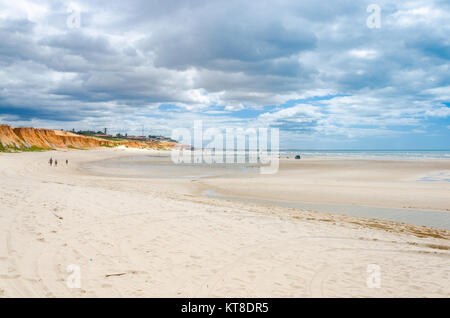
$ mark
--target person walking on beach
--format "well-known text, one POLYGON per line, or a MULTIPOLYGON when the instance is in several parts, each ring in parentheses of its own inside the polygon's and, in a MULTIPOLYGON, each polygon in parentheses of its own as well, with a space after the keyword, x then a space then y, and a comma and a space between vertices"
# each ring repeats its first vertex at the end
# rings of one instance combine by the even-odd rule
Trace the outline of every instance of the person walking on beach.
POLYGON ((68 159, 66 159, 66 165, 68 165, 68 159))
POLYGON ((52 166, 53 160, 51 157, 49 161, 50 166, 52 166))
POLYGON ((55 167, 56 167, 58 163, 56 159, 55 160, 55 167))

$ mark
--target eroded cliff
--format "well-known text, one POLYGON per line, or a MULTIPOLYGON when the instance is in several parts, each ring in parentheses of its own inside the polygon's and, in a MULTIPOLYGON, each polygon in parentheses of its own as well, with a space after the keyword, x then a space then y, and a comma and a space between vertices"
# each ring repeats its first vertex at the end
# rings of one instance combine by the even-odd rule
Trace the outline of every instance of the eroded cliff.
POLYGON ((83 136, 64 131, 47 129, 40 129, 29 127, 23 127, 15 128, 5 125, 0 125, 0 150, 11 150, 46 149, 64 149, 68 148, 85 149, 90 149, 102 147, 111 147, 124 146, 132 148, 172 148, 175 143, 167 142, 146 142, 125 140, 121 141, 115 141, 92 137, 83 136))

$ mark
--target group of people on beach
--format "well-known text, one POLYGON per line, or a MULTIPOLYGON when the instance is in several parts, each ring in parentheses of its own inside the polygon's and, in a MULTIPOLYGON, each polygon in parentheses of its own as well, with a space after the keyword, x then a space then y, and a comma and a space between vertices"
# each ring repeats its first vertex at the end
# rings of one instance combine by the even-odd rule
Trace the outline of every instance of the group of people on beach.
MULTIPOLYGON (((58 163, 57 159, 53 160, 53 158, 50 158, 49 163, 50 166, 52 166, 54 162, 54 164, 55 168, 58 164, 58 163)), ((66 160, 66 164, 67 166, 69 162, 67 158, 66 160)))

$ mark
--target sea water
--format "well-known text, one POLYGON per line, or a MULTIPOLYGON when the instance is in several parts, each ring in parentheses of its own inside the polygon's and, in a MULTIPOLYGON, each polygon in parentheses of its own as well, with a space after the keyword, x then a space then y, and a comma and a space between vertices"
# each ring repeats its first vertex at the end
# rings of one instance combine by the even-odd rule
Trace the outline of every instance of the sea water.
POLYGON ((283 150, 280 150, 281 157, 294 157, 299 154, 304 158, 331 158, 335 157, 342 158, 369 159, 404 160, 427 159, 450 159, 450 150, 316 150, 294 149, 287 149, 283 150))

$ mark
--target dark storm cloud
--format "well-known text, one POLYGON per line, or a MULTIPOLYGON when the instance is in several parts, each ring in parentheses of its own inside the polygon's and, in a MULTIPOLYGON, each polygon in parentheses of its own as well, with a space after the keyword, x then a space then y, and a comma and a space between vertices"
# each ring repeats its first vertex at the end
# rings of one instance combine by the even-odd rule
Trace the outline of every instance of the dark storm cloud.
POLYGON ((102 56, 114 54, 114 50, 111 46, 107 38, 103 36, 89 36, 81 32, 70 32, 61 35, 49 36, 40 41, 40 44, 53 48, 66 50, 67 52, 75 55, 84 56, 88 54, 97 54, 102 56))
POLYGON ((35 26, 35 24, 27 20, 23 19, 14 20, 6 19, 0 20, 0 37, 1 41, 0 50, 0 63, 13 63, 17 60, 31 59, 39 57, 35 51, 36 47, 34 46, 32 34, 35 26))
POLYGON ((17 107, 6 104, 4 105, 0 103, 0 113, 13 122, 27 120, 31 120, 35 118, 39 118, 45 120, 68 122, 75 121, 83 119, 86 114, 78 113, 69 113, 63 109, 54 111, 44 108, 39 109, 35 107, 17 107))
POLYGON ((172 105, 160 108, 158 116, 167 116, 163 124, 175 124, 206 113, 220 124, 233 117, 230 112, 257 109, 268 112, 251 117, 252 111, 247 112, 249 120, 263 121, 290 131, 327 133, 334 129, 344 134, 346 130, 354 134, 364 130, 356 124, 365 123, 373 134, 382 123, 391 124, 418 125, 431 116, 446 118, 449 97, 450 19, 448 2, 432 1, 426 3, 381 1, 382 20, 380 29, 369 29, 366 24, 368 2, 364 1, 179 1, 77 1, 81 14, 80 28, 69 28, 67 24, 69 2, 19 0, 15 6, 10 2, 0 2, 0 102, 0 118, 14 118, 19 120, 66 121, 80 122, 94 120, 102 116, 105 122, 120 122, 125 112, 129 121, 144 121, 161 105, 172 105), (286 103, 293 100, 302 100, 302 106, 286 103), (329 98, 322 102, 316 102, 317 97, 329 98))
POLYGON ((310 32, 294 29, 289 30, 278 23, 273 23, 252 28, 243 23, 237 23, 227 20, 222 23, 218 21, 211 21, 205 24, 203 20, 195 24, 190 28, 181 27, 180 30, 175 30, 164 33, 157 33, 151 37, 147 47, 153 48, 156 55, 155 64, 159 66, 173 68, 186 68, 194 66, 215 69, 215 64, 224 61, 257 62, 291 56, 305 50, 314 49, 316 37, 310 32))

